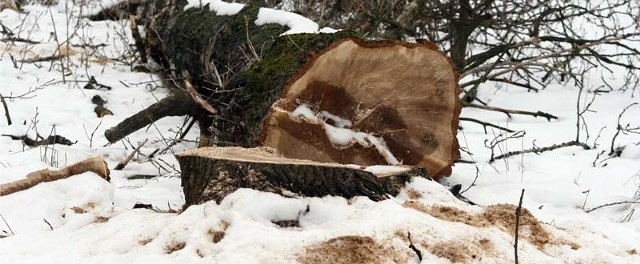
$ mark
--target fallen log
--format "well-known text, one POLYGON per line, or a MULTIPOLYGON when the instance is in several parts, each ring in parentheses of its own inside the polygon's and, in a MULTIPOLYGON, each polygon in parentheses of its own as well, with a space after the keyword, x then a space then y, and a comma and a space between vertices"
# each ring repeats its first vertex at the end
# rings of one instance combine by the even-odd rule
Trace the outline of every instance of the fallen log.
POLYGON ((44 169, 29 173, 26 178, 12 182, 0 184, 0 196, 3 196, 28 189, 38 184, 45 182, 49 182, 67 178, 71 176, 81 174, 87 172, 94 172, 106 181, 110 181, 110 172, 105 161, 101 158, 96 156, 96 157, 81 161, 65 167, 59 170, 44 169))
POLYGON ((253 148, 263 146, 271 147, 282 155, 280 164, 262 161, 257 154, 250 160, 230 160, 223 157, 207 158, 194 152, 178 155, 188 205, 211 199, 219 200, 239 186, 261 189, 287 190, 306 195, 365 195, 378 200, 390 191, 374 183, 379 179, 346 163, 364 167, 372 165, 408 165, 422 169, 434 178, 449 175, 453 161, 459 156, 456 135, 460 110, 458 77, 451 62, 431 43, 406 43, 394 41, 369 41, 357 32, 345 31, 318 33, 317 24, 307 20, 300 22, 317 27, 309 33, 289 34, 303 18, 289 13, 261 8, 254 4, 238 8, 236 12, 229 12, 230 8, 213 10, 220 4, 184 9, 184 1, 166 1, 145 25, 147 54, 162 66, 165 83, 170 84, 175 95, 183 99, 170 104, 160 102, 164 107, 152 106, 104 133, 108 140, 114 142, 166 115, 188 114, 198 121, 200 129, 200 146, 223 146, 253 148), (315 186, 317 190, 309 189, 308 184, 326 183, 328 178, 335 183, 327 187, 315 186), (249 177, 248 165, 261 175, 257 180, 249 177), (337 183, 348 178, 354 189, 337 183), (234 172, 233 176, 218 177, 220 171, 234 172), (312 160, 317 163, 300 164, 299 160, 312 160))
POLYGON ((364 167, 353 165, 346 165, 331 163, 323 163, 298 159, 290 159, 277 154, 272 149, 264 148, 213 147, 205 147, 186 151, 180 154, 176 155, 182 171, 182 183, 186 200, 185 207, 213 200, 219 202, 227 195, 240 188, 249 188, 282 194, 291 193, 307 196, 319 197, 329 195, 335 195, 350 198, 356 196, 366 196, 376 201, 386 199, 388 194, 396 195, 404 185, 413 177, 428 177, 424 169, 401 166, 384 166, 364 167))

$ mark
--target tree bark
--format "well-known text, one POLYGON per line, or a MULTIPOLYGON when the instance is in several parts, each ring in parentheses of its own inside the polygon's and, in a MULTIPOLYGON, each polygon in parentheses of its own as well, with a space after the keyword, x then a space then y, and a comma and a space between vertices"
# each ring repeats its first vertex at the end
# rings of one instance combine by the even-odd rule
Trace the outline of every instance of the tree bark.
POLYGON ((211 200, 219 202, 227 195, 240 188, 249 188, 282 194, 287 192, 291 192, 301 195, 319 197, 329 195, 335 195, 350 198, 356 196, 366 196, 376 201, 387 199, 387 194, 396 195, 405 183, 415 176, 426 177, 426 171, 418 168, 402 167, 393 168, 393 172, 375 174, 358 166, 314 162, 306 160, 288 159, 264 148, 209 147, 191 150, 177 155, 182 171, 182 183, 184 190, 186 202, 185 207, 211 200))

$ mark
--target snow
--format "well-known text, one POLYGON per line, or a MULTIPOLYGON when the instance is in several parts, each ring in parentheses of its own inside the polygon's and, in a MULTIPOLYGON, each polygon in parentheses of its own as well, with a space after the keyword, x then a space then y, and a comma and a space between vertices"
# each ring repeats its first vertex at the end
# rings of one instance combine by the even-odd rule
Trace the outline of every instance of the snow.
POLYGON ((285 26, 287 26, 291 29, 284 33, 285 35, 289 34, 304 33, 314 33, 318 32, 318 24, 311 20, 298 14, 293 13, 284 11, 267 8, 260 8, 256 22, 255 20, 256 25, 261 25, 273 23, 279 24, 285 26))
POLYGON ((235 15, 243 9, 245 5, 238 3, 230 3, 218 0, 203 0, 205 1, 197 0, 189 0, 187 5, 185 6, 185 10, 190 8, 201 7, 209 4, 209 10, 216 12, 216 15, 221 16, 228 16, 235 15))
MULTIPOLYGON (((255 24, 259 26, 266 24, 278 24, 289 27, 289 30, 282 34, 284 35, 302 33, 315 33, 319 32, 324 33, 333 33, 338 30, 326 27, 320 29, 317 23, 305 17, 295 13, 269 8, 260 8, 258 14, 255 24)), ((230 3, 218 0, 189 0, 187 6, 186 4, 185 9, 201 7, 209 4, 209 10, 216 12, 217 15, 226 16, 234 15, 241 11, 245 5, 237 3, 230 3)))
MULTIPOLYGON (((454 249, 472 249, 480 260, 468 258, 468 262, 500 263, 513 262, 513 236, 511 231, 497 226, 480 227, 441 218, 417 209, 444 206, 476 215, 494 204, 517 204, 521 190, 525 189, 523 204, 555 239, 578 244, 576 249, 566 243, 550 243, 540 249, 520 236, 520 260, 524 263, 640 263, 640 228, 639 205, 626 204, 604 207, 587 214, 588 209, 612 202, 637 200, 640 193, 640 137, 632 134, 618 136, 615 146, 627 146, 619 158, 604 159, 597 154, 608 150, 617 125, 617 117, 625 106, 640 101, 640 91, 630 89, 599 94, 585 117, 590 132, 589 139, 582 130, 582 139, 595 148, 590 150, 573 147, 538 154, 527 154, 490 162, 491 151, 484 144, 503 132, 490 129, 486 135, 480 125, 464 122, 458 136, 461 146, 474 155, 463 154, 463 158, 476 164, 455 164, 452 176, 444 180, 445 185, 462 184, 464 189, 475 182, 463 195, 479 205, 469 205, 452 196, 446 186, 424 179, 415 179, 396 196, 382 202, 374 202, 364 197, 348 199, 340 197, 287 197, 242 188, 228 196, 218 205, 213 202, 192 206, 180 213, 175 213, 184 203, 177 162, 172 154, 195 147, 199 128, 193 127, 185 139, 152 159, 145 156, 159 149, 165 149, 184 124, 184 117, 165 118, 115 144, 108 144, 103 131, 168 95, 154 75, 132 72, 128 65, 113 59, 126 54, 132 41, 127 21, 92 22, 77 18, 78 12, 50 12, 48 7, 26 6, 24 14, 7 9, 0 12, 1 23, 21 37, 42 42, 38 44, 0 42, 0 93, 6 97, 13 125, 8 126, 0 109, 0 134, 42 136, 54 133, 78 142, 72 146, 52 145, 32 148, 0 135, 0 184, 20 179, 30 172, 45 168, 58 168, 99 154, 112 168, 145 139, 150 140, 123 171, 111 170, 111 183, 89 172, 0 197, 0 263, 293 263, 306 254, 306 248, 340 236, 367 236, 406 263, 417 263, 417 257, 408 247, 407 232, 424 257, 422 263, 449 263, 434 250, 437 244, 454 249), (76 53, 70 56, 63 82, 60 62, 20 63, 15 68, 11 56, 18 60, 52 55, 58 46, 51 34, 64 42, 78 20, 82 29, 69 40, 70 45, 106 43, 105 47, 86 49, 70 46, 76 53), (96 118, 90 99, 95 95, 103 96, 114 115, 96 118), (82 87, 91 75, 100 83, 111 86, 112 90, 87 90, 82 87), (298 227, 281 227, 273 222, 297 219, 298 227), (131 209, 136 202, 153 204, 154 210, 131 209), (151 179, 127 179, 142 175, 157 175, 151 179), (478 248, 484 238, 492 247, 478 248)), ((486 85, 480 88, 480 97, 494 106, 553 113, 561 118, 549 122, 544 119, 515 115, 510 119, 503 114, 465 107, 461 115, 525 131, 525 137, 504 141, 495 149, 496 154, 569 141, 575 138, 577 87, 552 85, 535 94, 516 87, 486 85)), ((365 140, 350 129, 349 120, 327 113, 317 113, 308 107, 296 109, 293 116, 321 122, 332 121, 337 142, 365 140)), ((311 29, 311 23, 302 23, 283 13, 267 11, 263 20, 286 24, 293 30, 311 29)), ((639 126, 640 107, 630 107, 620 121, 639 126)), ((394 166, 372 166, 367 171, 383 172, 399 168, 394 166)), ((231 8, 219 1, 211 1, 220 5, 218 14, 231 13, 231 8)), ((590 87, 598 87, 599 76, 589 76, 590 87)), ((616 75, 607 77, 621 87, 624 79, 616 75)), ((592 90, 584 92, 582 100, 588 102, 594 94, 592 90)))
POLYGON ((301 104, 288 115, 292 120, 300 122, 303 121, 313 124, 317 124, 322 125, 327 137, 332 144, 339 148, 344 147, 346 148, 351 146, 356 143, 366 148, 373 147, 381 154, 390 165, 397 165, 401 163, 388 148, 383 138, 374 136, 373 134, 356 131, 347 128, 353 125, 351 121, 345 119, 327 112, 328 111, 322 111, 317 114, 306 104, 301 104), (326 119, 331 120, 335 123, 335 126, 325 122, 326 119))

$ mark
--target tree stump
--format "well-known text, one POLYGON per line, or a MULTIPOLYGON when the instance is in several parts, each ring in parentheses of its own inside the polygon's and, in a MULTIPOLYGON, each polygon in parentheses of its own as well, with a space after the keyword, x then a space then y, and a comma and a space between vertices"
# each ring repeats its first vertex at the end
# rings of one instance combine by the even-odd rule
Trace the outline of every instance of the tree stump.
POLYGON ((186 202, 185 207, 211 200, 219 202, 227 195, 240 188, 250 188, 258 190, 279 193, 293 193, 301 195, 319 197, 329 195, 335 195, 350 198, 356 196, 366 196, 376 201, 386 199, 388 194, 396 195, 404 184, 413 177, 426 177, 427 173, 423 169, 404 166, 384 166, 364 167, 353 165, 347 165, 315 162, 310 160, 290 159, 277 154, 270 148, 206 147, 190 150, 176 155, 182 170, 182 181, 186 202))

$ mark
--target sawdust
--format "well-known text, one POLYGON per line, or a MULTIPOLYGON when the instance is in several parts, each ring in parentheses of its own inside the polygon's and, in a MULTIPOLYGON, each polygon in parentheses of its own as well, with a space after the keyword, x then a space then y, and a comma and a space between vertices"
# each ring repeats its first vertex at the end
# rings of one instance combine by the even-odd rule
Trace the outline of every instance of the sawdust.
POLYGON ((166 245, 165 244, 164 252, 167 254, 172 254, 172 253, 183 249, 186 245, 186 243, 184 242, 173 241, 166 245))
POLYGON ((223 239, 226 233, 226 231, 229 225, 229 223, 225 221, 221 221, 220 225, 221 229, 222 230, 210 229, 207 232, 207 234, 213 243, 217 243, 223 239))
MULTIPOLYGON (((453 207, 438 205, 427 206, 415 201, 406 201, 403 206, 423 212, 443 220, 453 222, 458 222, 477 227, 486 227, 495 226, 510 234, 514 233, 515 227, 515 216, 516 206, 508 204, 500 204, 487 206, 480 214, 473 214, 453 207)), ((542 223, 533 216, 526 208, 522 208, 520 215, 519 232, 519 238, 525 239, 541 250, 547 244, 566 244, 576 249, 580 247, 577 243, 553 239, 550 233, 543 228, 542 223)))
POLYGON ((416 190, 412 188, 408 188, 406 191, 406 193, 409 199, 414 199, 412 200, 418 199, 422 197, 422 194, 416 190))
POLYGON ((303 254, 298 255, 297 262, 304 264, 328 263, 335 264, 357 264, 380 263, 395 263, 406 262, 406 256, 402 257, 398 251, 389 246, 384 246, 376 242, 373 238, 366 236, 342 236, 333 238, 319 244, 308 246, 303 254))
POLYGON ((472 252, 479 252, 471 248, 469 244, 464 243, 460 241, 444 241, 440 242, 428 247, 428 251, 434 255, 443 258, 447 259, 453 263, 464 263, 472 259, 478 258, 472 252))
POLYGON ((143 246, 153 241, 153 238, 144 238, 146 239, 142 239, 138 240, 138 244, 142 245, 143 246))

